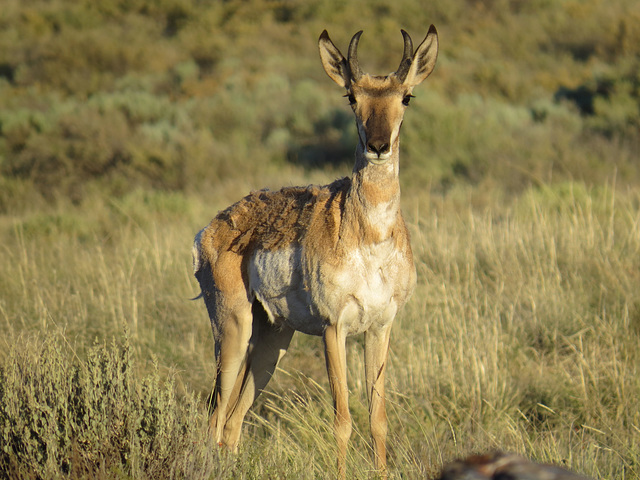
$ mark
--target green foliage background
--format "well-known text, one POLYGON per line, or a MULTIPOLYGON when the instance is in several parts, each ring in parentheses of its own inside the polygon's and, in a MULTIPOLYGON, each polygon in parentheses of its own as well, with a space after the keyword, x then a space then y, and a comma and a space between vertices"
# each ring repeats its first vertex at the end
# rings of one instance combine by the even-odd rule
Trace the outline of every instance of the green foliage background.
POLYGON ((432 2, 317 2, 262 0, 214 2, 171 0, 154 2, 6 1, 0 16, 0 210, 6 213, 62 198, 81 203, 94 190, 117 197, 141 187, 186 192, 203 191, 251 172, 258 178, 289 160, 295 167, 350 162, 355 138, 338 91, 325 76, 317 59, 316 42, 319 32, 326 27, 344 50, 355 27, 365 29, 361 55, 366 70, 380 74, 396 69, 401 26, 419 41, 431 22, 438 26, 442 45, 437 72, 417 93, 422 96, 407 119, 403 134, 406 187, 445 189, 456 183, 482 184, 517 192, 532 184, 561 179, 596 181, 618 169, 620 180, 636 182, 640 87, 638 59, 640 47, 640 9, 634 1, 526 1, 504 0, 432 2))
MULTIPOLYGON (((418 292, 393 329, 390 369, 390 475, 424 479, 453 457, 490 449, 508 449, 604 478, 640 478, 639 358, 640 310, 640 3, 634 0, 450 0, 446 1, 163 0, 4 0, 0 9, 0 445, 0 478, 282 478, 325 478, 333 468, 330 401, 318 339, 297 335, 280 371, 251 414, 239 457, 226 456, 206 441, 206 400, 214 374, 212 340, 203 305, 187 300, 198 293, 190 271, 190 245, 194 234, 219 210, 255 188, 327 182, 350 171, 357 135, 343 94, 321 70, 316 39, 325 27, 344 53, 354 32, 364 29, 359 55, 364 70, 380 75, 395 70, 401 55, 401 27, 419 43, 432 22, 438 28, 441 50, 434 74, 417 89, 402 130, 402 179, 404 210, 411 227, 419 274, 418 292)), ((350 340, 349 373, 355 424, 349 467, 356 478, 370 475, 360 339, 350 340)))

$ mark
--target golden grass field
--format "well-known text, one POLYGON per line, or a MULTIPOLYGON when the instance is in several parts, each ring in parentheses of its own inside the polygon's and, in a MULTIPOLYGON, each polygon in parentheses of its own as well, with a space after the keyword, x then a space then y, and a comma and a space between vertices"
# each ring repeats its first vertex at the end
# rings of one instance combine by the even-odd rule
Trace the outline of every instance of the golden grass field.
MULTIPOLYGON (((419 278, 415 294, 394 325, 388 374, 390 468, 391 478, 424 478, 435 474, 446 461, 475 452, 506 449, 539 461, 558 463, 597 478, 637 478, 640 443, 638 336, 640 328, 640 197, 635 191, 621 192, 610 186, 588 189, 576 182, 530 191, 506 206, 497 203, 478 212, 465 205, 474 202, 471 191, 444 199, 435 195, 407 199, 405 210, 410 224, 419 278)), ((108 478, 184 477, 195 478, 328 478, 334 469, 331 403, 320 339, 298 334, 273 381, 249 414, 239 457, 232 457, 206 443, 206 398, 213 381, 213 342, 204 305, 190 300, 198 291, 191 274, 189 241, 210 209, 196 199, 164 194, 140 195, 91 207, 92 216, 77 208, 3 221, 2 290, 2 408, 3 462, 25 477, 59 477, 61 465, 78 474, 93 472, 108 478)), ((348 369, 355 430, 349 452, 349 470, 361 479, 371 473, 361 340, 353 337, 348 344, 348 369)))

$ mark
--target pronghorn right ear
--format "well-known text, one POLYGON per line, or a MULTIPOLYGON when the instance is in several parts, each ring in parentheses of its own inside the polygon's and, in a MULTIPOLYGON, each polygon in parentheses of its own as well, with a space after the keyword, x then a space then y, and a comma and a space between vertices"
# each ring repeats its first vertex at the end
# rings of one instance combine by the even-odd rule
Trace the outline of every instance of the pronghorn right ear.
POLYGON ((347 61, 330 39, 326 30, 324 30, 319 39, 319 48, 321 60, 325 71, 332 80, 340 86, 347 88, 350 84, 351 80, 351 76, 347 61))

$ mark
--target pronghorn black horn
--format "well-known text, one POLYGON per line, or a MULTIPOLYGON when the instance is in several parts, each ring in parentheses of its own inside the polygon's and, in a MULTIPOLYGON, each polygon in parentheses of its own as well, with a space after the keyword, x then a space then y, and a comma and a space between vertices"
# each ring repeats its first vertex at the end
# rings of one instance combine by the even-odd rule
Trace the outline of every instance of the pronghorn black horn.
POLYGON ((360 68, 357 57, 357 51, 358 43, 363 31, 361 30, 353 36, 349 46, 348 55, 348 62, 351 73, 352 78, 357 81, 362 75, 362 71, 360 68))
POLYGON ((408 73, 409 69, 411 65, 413 54, 413 44, 411 39, 409 35, 406 31, 401 29, 404 41, 404 50, 402 59, 398 68, 395 74, 400 80, 400 81, 404 81, 408 73))

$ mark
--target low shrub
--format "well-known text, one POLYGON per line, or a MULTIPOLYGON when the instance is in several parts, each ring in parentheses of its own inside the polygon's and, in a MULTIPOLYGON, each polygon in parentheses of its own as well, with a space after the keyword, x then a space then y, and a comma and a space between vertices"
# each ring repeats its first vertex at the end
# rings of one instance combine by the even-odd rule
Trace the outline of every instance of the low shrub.
POLYGON ((187 458, 210 450, 194 448, 205 436, 202 430, 202 416, 198 410, 199 400, 189 395, 179 395, 171 378, 162 381, 156 362, 148 375, 139 375, 129 344, 96 345, 89 350, 85 360, 80 360, 63 342, 65 337, 58 335, 43 341, 21 341, 12 346, 0 370, 0 478, 54 478, 125 477, 170 478, 187 465, 187 458))

